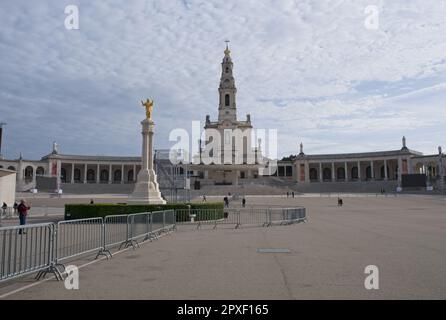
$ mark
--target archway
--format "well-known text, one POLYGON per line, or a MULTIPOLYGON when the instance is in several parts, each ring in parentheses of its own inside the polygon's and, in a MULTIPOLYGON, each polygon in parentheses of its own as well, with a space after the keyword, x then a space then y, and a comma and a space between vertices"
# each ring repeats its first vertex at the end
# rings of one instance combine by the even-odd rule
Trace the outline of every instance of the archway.
POLYGON ((134 182, 134 173, 133 169, 131 170, 129 170, 127 176, 127 178, 128 182, 134 182))
POLYGON ((46 173, 45 172, 44 168, 39 166, 36 170, 36 175, 41 176, 42 176, 46 173))
POLYGON ((345 180, 345 169, 343 167, 339 167, 339 169, 338 167, 336 172, 337 176, 337 179, 340 180, 345 180))
POLYGON ((94 182, 95 180, 95 171, 92 169, 88 169, 87 172, 87 182, 94 182))
POLYGON ((327 168, 323 169, 323 180, 331 180, 332 178, 331 174, 331 170, 330 168, 327 168))
POLYGON ((25 181, 30 182, 28 181, 32 181, 34 172, 34 170, 32 166, 27 166, 25 169, 25 181))
POLYGON ((79 168, 75 168, 74 171, 74 181, 76 182, 80 182, 81 178, 81 170, 79 168))
POLYGON ((359 179, 359 174, 358 167, 356 166, 352 168, 351 171, 351 178, 354 179, 359 179))
POLYGON ((369 165, 366 169, 366 179, 372 179, 371 167, 369 165))
POLYGON ((310 180, 318 180, 318 173, 316 168, 311 168, 309 172, 310 180))
POLYGON ((16 171, 16 168, 14 166, 10 166, 9 165, 8 170, 11 170, 16 171))
POLYGON ((66 173, 66 169, 65 168, 61 168, 61 172, 60 176, 61 182, 65 183, 66 181, 66 177, 67 177, 66 173))
POLYGON ((116 170, 115 169, 114 176, 114 182, 120 182, 121 180, 122 173, 120 169, 116 170))
MULTIPOLYGON (((380 171, 380 177, 383 179, 385 179, 385 166, 383 166, 385 165, 381 166, 380 171)), ((389 168, 387 165, 387 175, 389 178, 389 168)))
POLYGON ((109 178, 109 174, 108 170, 104 169, 103 169, 100 174, 100 181, 103 182, 108 182, 109 178))

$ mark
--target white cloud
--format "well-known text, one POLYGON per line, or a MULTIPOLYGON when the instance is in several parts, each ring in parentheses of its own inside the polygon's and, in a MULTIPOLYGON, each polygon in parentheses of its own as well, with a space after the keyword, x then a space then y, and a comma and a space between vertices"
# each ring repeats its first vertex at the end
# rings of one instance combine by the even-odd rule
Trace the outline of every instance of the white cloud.
POLYGON ((112 2, 71 1, 80 7, 80 30, 67 31, 64 27, 64 3, 53 1, 17 1, 5 3, 0 14, 0 120, 10 123, 6 129, 6 154, 12 158, 22 150, 26 156, 35 158, 49 151, 52 140, 58 140, 63 152, 99 154, 139 154, 139 121, 143 114, 138 101, 146 97, 154 97, 158 147, 168 147, 168 132, 175 127, 189 128, 192 120, 204 120, 205 113, 216 117, 218 98, 217 93, 224 40, 229 37, 234 61, 240 119, 250 112, 255 126, 266 128, 279 128, 279 154, 297 153, 299 141, 303 139, 307 153, 361 151, 398 148, 403 134, 407 136, 410 147, 432 153, 444 136, 444 84, 446 80, 446 42, 444 36, 446 29, 446 2, 434 0, 402 1, 224 1, 132 1, 112 2), (375 32, 364 28, 364 7, 375 3, 380 9, 380 28, 375 32))

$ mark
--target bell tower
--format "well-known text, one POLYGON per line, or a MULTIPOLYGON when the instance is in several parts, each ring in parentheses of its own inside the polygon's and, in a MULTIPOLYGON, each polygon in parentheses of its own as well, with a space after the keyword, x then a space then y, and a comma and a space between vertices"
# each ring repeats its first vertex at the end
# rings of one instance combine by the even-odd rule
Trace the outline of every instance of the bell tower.
POLYGON ((237 90, 235 86, 235 81, 233 75, 233 65, 228 46, 228 41, 226 41, 226 48, 224 52, 224 57, 222 63, 222 70, 219 89, 219 110, 218 121, 221 122, 225 120, 233 121, 237 121, 236 108, 236 94, 237 90))

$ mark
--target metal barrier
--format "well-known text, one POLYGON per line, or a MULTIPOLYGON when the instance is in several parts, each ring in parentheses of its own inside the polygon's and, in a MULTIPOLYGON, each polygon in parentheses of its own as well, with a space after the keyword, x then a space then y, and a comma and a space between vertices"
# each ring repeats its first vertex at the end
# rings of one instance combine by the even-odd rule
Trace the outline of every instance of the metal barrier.
POLYGON ((114 246, 138 247, 138 239, 146 240, 156 238, 161 233, 176 230, 176 214, 174 210, 150 212, 125 215, 113 215, 102 218, 94 218, 62 221, 58 222, 57 226, 53 223, 34 224, 19 226, 0 228, 0 281, 11 279, 37 272, 36 279, 38 280, 50 273, 54 274, 57 280, 63 280, 63 275, 65 268, 61 262, 96 251, 96 260, 101 254, 111 259, 112 255, 109 249, 114 246), (62 272, 58 268, 63 268, 62 272))
POLYGON ((268 225, 277 224, 291 224, 296 222, 307 221, 306 214, 306 208, 302 207, 295 208, 269 208, 269 218, 268 225))
POLYGON ((82 219, 63 221, 58 222, 57 227, 56 253, 55 251, 56 266, 60 262, 75 257, 97 251, 96 259, 101 255, 107 256, 107 259, 112 256, 109 250, 105 249, 104 242, 104 223, 103 218, 89 218, 87 219, 82 219))
POLYGON ((104 218, 104 248, 107 249, 117 245, 121 246, 126 243, 129 237, 128 219, 128 215, 111 215, 104 218))
POLYGON ((289 224, 297 222, 306 221, 306 210, 302 207, 297 207, 293 208, 225 208, 223 211, 215 209, 207 209, 203 210, 199 209, 190 210, 186 209, 176 210, 177 220, 177 224, 189 224, 196 225, 197 229, 206 224, 213 225, 214 230, 219 224, 233 225, 238 228, 244 225, 270 226, 277 223, 284 224, 289 224))
POLYGON ((56 278, 61 278, 60 272, 54 266, 54 262, 53 249, 55 237, 55 223, 43 223, 38 224, 0 228, 0 281, 20 277, 31 273, 38 272, 38 276, 51 272, 55 274, 56 278))

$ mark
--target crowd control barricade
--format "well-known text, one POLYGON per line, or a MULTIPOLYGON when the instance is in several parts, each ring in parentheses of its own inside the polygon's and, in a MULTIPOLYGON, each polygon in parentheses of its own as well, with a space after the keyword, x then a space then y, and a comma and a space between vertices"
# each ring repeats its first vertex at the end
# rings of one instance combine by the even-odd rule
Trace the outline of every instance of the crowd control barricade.
POLYGON ((85 219, 81 219, 62 221, 58 222, 56 234, 57 234, 56 240, 55 261, 57 266, 63 261, 79 256, 94 252, 97 252, 96 259, 102 254, 108 258, 111 257, 111 253, 105 249, 104 242, 104 223, 103 218, 89 218, 85 219))
POLYGON ((289 224, 302 221, 306 222, 306 208, 302 207, 297 207, 293 208, 269 208, 269 221, 268 225, 277 224, 289 224))
POLYGON ((167 232, 172 231, 176 229, 176 217, 175 210, 165 210, 164 213, 164 227, 167 232))
POLYGON ((104 248, 109 249, 115 246, 121 246, 126 244, 129 236, 128 219, 128 215, 111 215, 104 218, 104 248))
POLYGON ((138 239, 142 239, 145 240, 149 238, 150 231, 151 217, 151 213, 143 213, 129 214, 127 219, 128 229, 128 236, 126 240, 125 247, 131 246, 134 248, 139 246, 138 239))
POLYGON ((155 237, 156 237, 164 231, 165 223, 165 218, 164 211, 153 211, 155 212, 151 212, 151 221, 152 227, 151 234, 155 237))
POLYGON ((239 217, 238 226, 247 225, 267 226, 269 224, 268 217, 268 209, 266 208, 242 208, 238 210, 240 211, 239 212, 238 219, 239 217))
POLYGON ((55 223, 42 223, 20 226, 8 227, 0 228, 0 281, 11 279, 37 272, 39 277, 49 272, 54 273, 57 279, 62 279, 62 275, 54 266, 54 257, 55 223))

